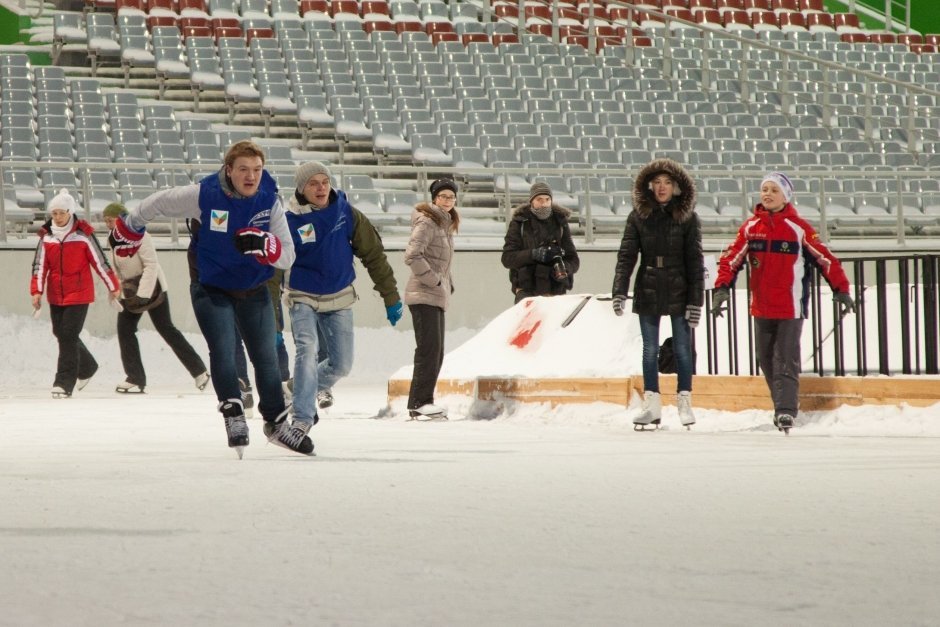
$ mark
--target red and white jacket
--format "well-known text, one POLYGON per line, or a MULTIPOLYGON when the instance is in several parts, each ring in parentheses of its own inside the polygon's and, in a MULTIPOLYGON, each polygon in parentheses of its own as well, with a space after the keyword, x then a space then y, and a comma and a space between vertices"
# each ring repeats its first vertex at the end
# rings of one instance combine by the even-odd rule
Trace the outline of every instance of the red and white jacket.
POLYGON ((834 292, 849 292, 849 283, 841 264, 819 237, 814 228, 798 214, 793 205, 788 203, 782 210, 772 213, 759 204, 754 208, 754 215, 741 226, 735 240, 720 256, 715 287, 730 287, 746 259, 750 266, 751 314, 755 317, 774 319, 790 319, 806 317, 809 294, 810 266, 816 265, 834 292))
POLYGON ((39 230, 40 241, 34 257, 30 287, 31 295, 44 293, 50 305, 61 306, 89 304, 94 301, 95 292, 91 270, 98 274, 109 292, 117 291, 119 282, 94 235, 92 226, 83 220, 75 219, 71 231, 61 241, 52 235, 49 221, 39 230))

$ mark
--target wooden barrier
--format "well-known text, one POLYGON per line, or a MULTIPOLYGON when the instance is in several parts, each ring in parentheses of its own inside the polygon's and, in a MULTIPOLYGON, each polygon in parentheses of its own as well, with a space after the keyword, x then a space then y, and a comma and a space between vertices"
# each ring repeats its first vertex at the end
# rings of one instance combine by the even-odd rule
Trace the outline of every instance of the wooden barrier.
MULTIPOLYGON (((642 375, 625 378, 530 379, 520 378, 480 377, 474 380, 439 380, 436 390, 437 395, 465 395, 481 400, 513 400, 518 402, 558 404, 602 402, 628 405, 633 394, 641 395, 643 391, 642 375)), ((800 408, 805 411, 834 409, 842 405, 899 405, 903 403, 918 407, 925 407, 940 402, 940 377, 827 377, 803 376, 800 385, 800 408)), ((693 380, 693 403, 695 407, 733 411, 752 409, 772 409, 769 392, 763 377, 741 376, 696 376, 693 380)), ((660 375, 663 405, 675 404, 676 375, 660 375)), ((390 380, 388 384, 388 401, 408 395, 410 380, 390 380)))

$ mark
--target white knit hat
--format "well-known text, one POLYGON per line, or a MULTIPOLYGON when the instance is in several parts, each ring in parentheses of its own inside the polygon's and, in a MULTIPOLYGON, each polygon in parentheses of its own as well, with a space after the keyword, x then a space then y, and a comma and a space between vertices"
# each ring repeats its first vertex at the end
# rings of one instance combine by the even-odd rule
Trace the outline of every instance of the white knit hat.
POLYGON ((316 175, 321 174, 332 180, 331 172, 325 164, 315 161, 302 163, 297 169, 295 175, 295 186, 297 191, 302 194, 310 178, 316 175))
POLYGON ((70 215, 75 215, 77 208, 77 203, 74 197, 71 196, 67 189, 62 188, 52 199, 48 204, 48 212, 50 213, 55 209, 65 209, 70 215))
POLYGON ((781 172, 771 172, 766 175, 761 182, 761 188, 767 182, 771 182, 778 186, 782 192, 786 201, 788 202, 792 201, 794 191, 794 187, 790 179, 786 175, 781 172))

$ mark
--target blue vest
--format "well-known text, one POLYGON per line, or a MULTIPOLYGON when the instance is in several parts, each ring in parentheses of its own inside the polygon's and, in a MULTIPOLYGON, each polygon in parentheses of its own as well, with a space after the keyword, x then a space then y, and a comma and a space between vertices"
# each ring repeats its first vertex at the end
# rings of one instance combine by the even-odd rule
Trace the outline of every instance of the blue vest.
POLYGON ((326 208, 303 214, 286 213, 287 219, 294 245, 296 258, 289 274, 289 288, 317 295, 326 295, 336 293, 354 282, 353 251, 351 243, 354 230, 354 217, 344 192, 337 190, 332 201, 326 208))
POLYGON ((200 283, 226 290, 248 290, 261 285, 273 275, 273 268, 260 263, 251 255, 242 254, 235 246, 234 239, 236 231, 251 226, 266 231, 270 230, 271 210, 278 201, 276 183, 267 171, 263 171, 258 193, 249 198, 237 198, 229 196, 223 191, 218 174, 207 176, 200 183, 199 205, 201 222, 196 249, 196 259, 200 283))

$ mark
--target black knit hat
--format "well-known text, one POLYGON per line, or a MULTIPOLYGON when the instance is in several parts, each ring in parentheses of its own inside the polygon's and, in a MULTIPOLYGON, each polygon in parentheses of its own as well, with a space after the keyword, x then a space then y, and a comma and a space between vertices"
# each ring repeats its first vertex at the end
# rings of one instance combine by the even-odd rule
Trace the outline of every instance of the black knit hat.
POLYGON ((445 190, 451 190, 456 195, 458 192, 458 188, 456 182, 451 178, 442 178, 432 182, 429 188, 432 201, 436 198, 439 193, 445 190))

